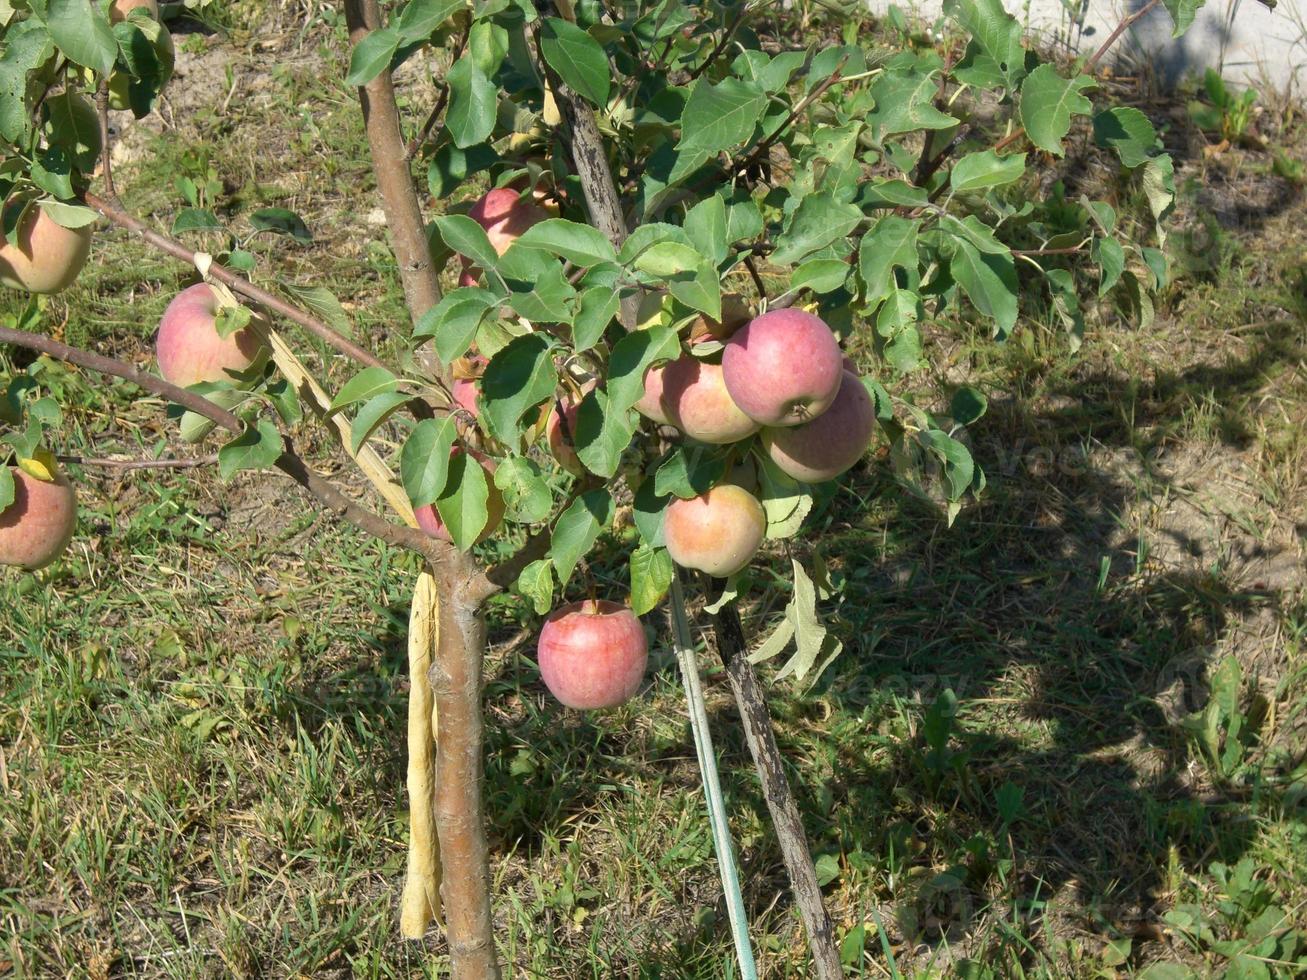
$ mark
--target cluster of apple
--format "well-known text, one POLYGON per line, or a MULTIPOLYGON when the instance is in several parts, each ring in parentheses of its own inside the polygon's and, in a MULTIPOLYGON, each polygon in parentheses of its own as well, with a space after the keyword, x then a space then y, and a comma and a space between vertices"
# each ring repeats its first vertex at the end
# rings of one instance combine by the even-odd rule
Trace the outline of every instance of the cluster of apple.
MULTIPOLYGON (((869 446, 875 426, 875 407, 852 362, 843 354, 833 333, 821 318, 800 309, 774 309, 754 317, 740 296, 724 295, 721 320, 689 316, 687 346, 677 358, 648 368, 637 410, 652 422, 675 428, 692 440, 711 445, 732 445, 757 437, 761 450, 780 471, 802 484, 832 480, 853 466, 869 446)), ((612 707, 630 698, 641 684, 648 653, 644 631, 632 609, 614 602, 591 599, 558 607, 547 619, 538 640, 538 661, 545 686, 564 705, 585 709, 612 707)), ((767 520, 750 467, 737 466, 722 482, 694 498, 672 500, 664 515, 664 544, 679 566, 726 578, 749 564, 765 538, 767 520)), ((547 216, 538 193, 530 202, 518 187, 492 189, 467 212, 480 223, 500 256, 530 227, 547 216)), ((561 467, 577 476, 585 472, 569 436, 575 429, 579 400, 572 398, 549 408, 544 434, 551 453, 561 467)), ((457 365, 453 394, 456 405, 477 417, 477 379, 486 361, 475 354, 457 365)), ((679 321, 677 305, 663 290, 648 294, 641 306, 639 328, 679 321)), ((423 528, 447 540, 449 536, 430 507, 419 508, 423 528)), ((503 517, 503 501, 492 486, 490 533, 503 517)), ((464 256, 459 285, 476 285, 476 269, 464 256)), ((477 459, 492 474, 494 461, 478 454, 477 459)))

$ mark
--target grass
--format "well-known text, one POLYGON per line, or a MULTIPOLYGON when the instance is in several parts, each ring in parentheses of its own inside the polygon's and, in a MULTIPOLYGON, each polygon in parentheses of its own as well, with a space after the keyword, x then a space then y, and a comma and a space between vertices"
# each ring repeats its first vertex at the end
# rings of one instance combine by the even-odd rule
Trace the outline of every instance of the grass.
MULTIPOLYGON (((1031 319, 1004 348, 961 330, 932 337, 941 375, 920 382, 922 402, 940 401, 957 374, 991 392, 990 412, 969 434, 991 486, 950 528, 875 459, 818 511, 796 549, 817 541, 843 588, 827 612, 847 651, 809 695, 774 685, 771 709, 852 976, 941 976, 1294 975, 1307 952, 1307 825, 1304 821, 1307 631, 1304 579, 1307 261, 1301 191, 1270 172, 1270 153, 1238 148, 1205 158, 1200 136, 1178 120, 1168 134, 1184 191, 1170 246, 1182 272, 1148 331, 1097 321, 1075 357, 1058 330, 1031 319)), ((398 939, 396 905, 404 860, 405 625, 415 562, 308 510, 292 485, 248 473, 225 485, 205 470, 145 476, 76 468, 83 518, 69 558, 44 574, 0 576, 0 893, 0 971, 22 976, 439 976, 447 967, 438 930, 419 945, 398 939)), ((531 659, 535 620, 517 598, 501 597, 490 609, 487 780, 499 940, 514 977, 724 977, 735 969, 672 652, 655 649, 648 690, 634 703, 598 716, 563 712, 545 696, 531 659)), ((343 89, 340 32, 294 6, 263 22, 238 5, 227 41, 192 34, 168 119, 187 140, 135 127, 125 145, 163 155, 152 173, 128 154, 119 170, 128 206, 166 226, 180 205, 174 176, 216 180, 214 202, 246 244, 293 282, 324 282, 346 301, 359 336, 391 353, 403 314, 396 270, 367 214, 373 197, 356 109, 343 89), (273 202, 300 212, 318 237, 308 248, 249 234, 241 215, 273 202), (258 35, 284 45, 271 75, 240 41, 258 35), (234 90, 227 114, 202 110, 234 90)), ((709 706, 759 954, 767 977, 804 977, 801 933, 724 680, 704 657, 709 706)), ((83 281, 46 310, 66 338, 148 364, 153 325, 186 273, 120 233, 104 231, 83 281)), ((5 363, 35 371, 67 411, 66 452, 144 454, 169 438, 153 400, 43 362, 5 363)), ((760 571, 748 626, 765 629, 779 587, 760 571)), ((596 556, 590 575, 618 590, 624 574, 617 550, 596 556)), ((317 348, 312 363, 338 385, 350 368, 317 348)), ((1277 148, 1302 159, 1303 133, 1274 133, 1277 148)))

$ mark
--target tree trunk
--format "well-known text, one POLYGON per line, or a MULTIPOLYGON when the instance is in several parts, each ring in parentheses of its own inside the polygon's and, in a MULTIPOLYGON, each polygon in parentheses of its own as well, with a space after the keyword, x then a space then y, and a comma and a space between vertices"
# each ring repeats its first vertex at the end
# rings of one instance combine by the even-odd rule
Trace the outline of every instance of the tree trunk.
POLYGON ((483 806, 483 743, 482 666, 485 650, 485 625, 476 601, 468 595, 474 571, 471 558, 461 555, 436 573, 439 586, 439 640, 430 676, 436 707, 437 737, 435 809, 442 867, 441 895, 444 906, 452 976, 458 980, 499 980, 500 972, 494 942, 491 914, 489 865, 483 806))
MULTIPOLYGON (((794 896, 806 929, 814 964, 814 975, 821 980, 839 980, 843 975, 831 920, 825 909, 798 808, 786 776, 762 690, 748 655, 748 646, 738 612, 733 604, 729 604, 712 616, 717 651, 725 667, 742 721, 745 737, 755 765, 780 846, 794 896)), ((716 600, 722 583, 715 581, 709 594, 716 600)))

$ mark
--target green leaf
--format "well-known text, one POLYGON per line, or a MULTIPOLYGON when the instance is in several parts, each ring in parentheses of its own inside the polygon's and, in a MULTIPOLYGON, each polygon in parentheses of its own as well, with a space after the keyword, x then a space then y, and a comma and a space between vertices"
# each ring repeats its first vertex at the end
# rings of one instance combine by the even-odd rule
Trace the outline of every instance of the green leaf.
POLYGON ((0 466, 0 514, 15 501, 15 483, 10 466, 0 466))
POLYGON ((615 511, 615 503, 609 491, 603 488, 590 491, 578 497, 559 517, 554 529, 551 542, 551 557, 561 586, 566 584, 579 560, 590 551, 603 528, 611 524, 615 511))
POLYGON ((331 401, 330 410, 335 411, 343 407, 372 398, 381 393, 397 391, 399 381, 388 369, 378 366, 365 368, 348 381, 331 401))
POLYGON ((498 102, 497 88, 479 68, 470 54, 463 54, 446 73, 446 81, 450 90, 450 103, 446 112, 445 125, 456 147, 467 148, 484 142, 494 129, 498 102))
POLYGON ((416 507, 434 503, 446 485, 451 451, 458 433, 455 417, 449 415, 439 419, 426 419, 416 425, 401 449, 401 482, 412 504, 416 507))
POLYGON ((215 330, 220 338, 227 338, 248 326, 252 318, 252 311, 246 306, 239 304, 234 306, 222 305, 217 311, 214 321, 215 330))
POLYGON ((1173 209, 1176 195, 1173 161, 1169 155, 1163 154, 1149 160, 1144 166, 1141 182, 1155 220, 1157 234, 1160 246, 1165 243, 1165 233, 1164 222, 1173 209))
POLYGON ((313 237, 302 219, 295 213, 283 208, 263 208, 249 215, 250 224, 257 231, 265 231, 288 236, 303 244, 312 244, 313 237))
POLYGON ((524 247, 533 247, 547 251, 583 268, 587 268, 606 262, 615 262, 617 258, 616 250, 606 237, 595 228, 560 218, 550 218, 535 224, 522 234, 516 243, 524 247))
POLYGON ((642 542, 651 546, 659 546, 663 544, 663 522, 669 497, 657 494, 653 479, 646 478, 642 480, 635 494, 632 510, 632 517, 642 542))
POLYGON ((653 245, 642 251, 634 261, 635 268, 640 271, 662 279, 669 279, 674 276, 696 270, 706 258, 691 245, 673 241, 664 241, 653 245))
POLYGON ((540 49, 545 61, 553 68, 567 85, 601 109, 607 107, 610 89, 610 71, 607 56, 598 42, 584 30, 576 25, 558 18, 548 17, 543 19, 539 37, 540 49))
POLYGON ((445 142, 435 152, 428 167, 428 188, 434 198, 441 199, 450 196, 469 177, 487 169, 501 158, 486 142, 460 149, 451 142, 445 142))
POLYGON ((755 85, 728 77, 716 86, 701 76, 692 90, 681 115, 681 134, 677 149, 684 151, 691 150, 707 155, 734 148, 751 137, 766 105, 766 95, 755 85))
POLYGON ((954 0, 953 4, 946 4, 946 11, 972 36, 982 52, 991 58, 1010 86, 1014 86, 1025 73, 1025 52, 1021 42, 1022 32, 1019 22, 1004 9, 1002 0, 954 0))
POLYGON ((1143 112, 1131 107, 1115 107, 1094 115, 1093 126, 1095 143, 1101 147, 1110 147, 1115 149, 1123 165, 1133 170, 1148 160, 1157 149, 1157 134, 1151 122, 1143 112))
POLYGON ((390 391, 377 394, 359 409, 353 421, 351 431, 351 452, 356 455, 364 443, 380 424, 384 422, 391 414, 410 400, 410 396, 402 392, 390 391))
POLYGON ((482 71, 489 77, 498 71, 508 51, 509 43, 508 34, 505 28, 488 20, 479 20, 474 23, 470 31, 467 47, 469 52, 482 71))
POLYGON ((44 24, 38 18, 30 18, 10 25, 5 32, 3 54, 0 58, 0 137, 15 143, 22 142, 31 122, 27 80, 29 72, 48 60, 54 51, 50 36, 44 24))
POLYGON ((237 471, 248 469, 264 469, 272 466, 283 452, 282 438, 275 425, 269 420, 258 420, 256 427, 249 428, 221 448, 218 455, 220 477, 225 481, 229 481, 237 471))
POLYGON ((562 267, 557 261, 551 261, 545 272, 534 279, 528 290, 512 292, 508 300, 510 307, 528 321, 538 323, 570 323, 572 316, 572 302, 577 292, 567 280, 562 267))
POLYGON ((584 291, 581 295, 579 305, 573 321, 572 341, 574 350, 579 353, 590 349, 599 341, 608 325, 618 313, 620 306, 620 291, 603 286, 594 286, 584 291))
POLYGON ((479 461, 465 451, 449 457, 447 482, 436 502, 436 510, 459 551, 468 551, 486 527, 489 515, 488 508, 489 490, 485 469, 479 461))
POLYGON ((921 221, 892 215, 882 216, 861 241, 859 249, 859 274, 865 286, 867 306, 876 306, 898 286, 893 269, 901 268, 907 271, 910 282, 915 284, 918 273, 917 236, 921 221))
POLYGON ((705 257, 692 275, 677 276, 669 282, 669 290, 674 297, 691 308, 704 312, 714 320, 721 320, 721 298, 720 281, 715 267, 711 261, 705 257))
POLYGON ((117 55, 118 45, 105 14, 88 0, 48 0, 46 22, 50 36, 58 47, 72 62, 92 69, 102 75, 107 75, 112 71, 117 55))
POLYGON ((222 231, 223 227, 216 217, 209 211, 196 208, 185 208, 180 211, 174 220, 171 233, 175 235, 190 231, 222 231))
POLYGON ((815 258, 807 261, 794 270, 790 283, 789 291, 807 288, 818 294, 828 293, 840 288, 844 284, 850 273, 850 266, 848 262, 836 259, 815 258))
MULTIPOLYGON (((840 651, 842 646, 839 641, 829 636, 816 611, 817 591, 812 580, 797 560, 792 561, 794 592, 785 614, 794 628, 795 653, 777 673, 774 679, 779 680, 791 675, 796 682, 801 681, 812 671, 821 657, 823 669, 840 651)), ((820 669, 811 679, 814 683, 821 673, 820 669)))
POLYGON ((546 336, 536 332, 515 338, 492 357, 482 377, 483 416, 492 434, 510 446, 517 443, 519 436, 518 426, 523 415, 553 395, 557 379, 551 356, 553 341, 546 336))
POLYGON ((542 559, 529 563, 520 574, 515 585, 516 592, 531 600, 536 615, 546 615, 553 607, 553 566, 548 560, 542 559))
POLYGON ((361 87, 366 85, 389 67, 391 61, 403 39, 400 33, 392 28, 383 28, 369 32, 352 50, 348 72, 345 80, 348 85, 361 87))
POLYGON ((630 444, 638 422, 629 408, 621 409, 613 405, 608 393, 600 388, 586 394, 578 408, 573 439, 577 454, 587 469, 600 476, 610 478, 616 474, 623 454, 630 444))
POLYGON ((668 360, 679 356, 681 349, 678 334, 667 327, 654 327, 626 334, 614 345, 609 361, 607 387, 611 408, 621 412, 634 405, 643 394, 645 370, 659 360, 668 360))
POLYGON ((768 456, 762 456, 758 465, 759 487, 758 499, 762 503, 767 520, 766 537, 772 541, 791 537, 798 532, 815 502, 808 488, 780 470, 768 456))
POLYGON ((317 316, 339 333, 348 336, 354 331, 347 313, 337 297, 328 289, 322 285, 306 286, 282 279, 280 285, 300 303, 305 306, 317 316))
POLYGON ((989 189, 1011 183, 1019 179, 1025 172, 1026 154, 1022 153, 1001 157, 993 149, 967 154, 955 164, 950 175, 950 182, 954 191, 960 193, 989 189))
POLYGON ((999 337, 1006 337, 1015 325, 1018 313, 1018 283, 1014 261, 1009 253, 1005 256, 981 252, 970 242, 961 238, 954 238, 950 272, 979 311, 995 320, 999 337))
POLYGON ((1101 298, 1115 286, 1124 270, 1126 258, 1124 249, 1115 238, 1109 236, 1095 239, 1091 248, 1091 258, 1101 266, 1101 276, 1098 294, 1101 298))
POLYGON ((459 254, 465 256, 484 268, 494 269, 498 265, 499 257, 491 244, 484 228, 472 218, 461 214, 448 214, 437 217, 434 221, 441 238, 450 249, 459 254))
POLYGON ((467 7, 466 0, 410 0, 394 23, 403 43, 417 42, 427 38, 455 13, 467 7))
POLYGON ((655 608, 669 589, 674 573, 673 562, 666 548, 654 548, 642 543, 630 556, 631 606, 636 615, 644 615, 655 608))
POLYGON ((44 191, 60 199, 70 199, 74 195, 71 181, 72 161, 62 148, 52 146, 44 149, 32 162, 30 173, 33 182, 44 191))
POLYGON ((933 102, 938 90, 938 81, 934 75, 915 70, 911 71, 888 71, 877 79, 870 92, 877 108, 868 118, 869 123, 880 138, 924 129, 928 130, 943 129, 957 125, 958 120, 934 107, 933 102))
POLYGON ((449 363, 467 352, 487 311, 500 301, 493 293, 478 287, 458 287, 443 296, 436 306, 426 312, 414 329, 414 337, 434 336, 437 353, 442 362, 449 363))
POLYGON ((89 174, 94 168, 100 155, 101 143, 97 114, 93 111, 85 111, 92 105, 84 97, 71 91, 66 91, 46 98, 42 110, 45 121, 45 131, 49 142, 60 146, 79 170, 89 174))
POLYGON ((1183 35, 1192 24, 1198 10, 1204 6, 1206 0, 1163 0, 1163 4, 1171 16, 1173 23, 1173 37, 1177 38, 1183 35))
POLYGON ((724 474, 729 451, 721 447, 696 446, 688 447, 681 446, 673 450, 658 467, 653 482, 654 493, 660 497, 672 494, 685 500, 705 493, 719 482, 724 474))
POLYGON ((1062 78, 1051 65, 1042 64, 1029 74, 1021 86, 1020 117, 1029 139, 1037 146, 1057 156, 1063 156, 1062 142, 1070 129, 1072 115, 1092 113, 1092 103, 1081 92, 1097 85, 1091 77, 1083 74, 1071 79, 1062 78))
POLYGON ((532 524, 546 520, 551 512, 553 501, 552 495, 541 473, 540 467, 531 459, 519 456, 511 456, 500 461, 494 475, 494 483, 504 496, 507 518, 516 523, 532 524))
POLYGON ((696 250, 717 265, 725 260, 729 250, 727 215, 724 199, 719 195, 714 195, 701 201, 686 214, 684 228, 696 250))
POLYGON ((957 389, 950 400, 949 415, 952 420, 958 424, 968 426, 979 420, 987 410, 988 404, 986 396, 979 389, 965 384, 957 389))
POLYGON ((848 235, 865 217, 854 204, 839 202, 828 192, 807 195, 800 202, 785 232, 777 238, 777 249, 770 255, 770 262, 782 265, 791 264, 848 235))

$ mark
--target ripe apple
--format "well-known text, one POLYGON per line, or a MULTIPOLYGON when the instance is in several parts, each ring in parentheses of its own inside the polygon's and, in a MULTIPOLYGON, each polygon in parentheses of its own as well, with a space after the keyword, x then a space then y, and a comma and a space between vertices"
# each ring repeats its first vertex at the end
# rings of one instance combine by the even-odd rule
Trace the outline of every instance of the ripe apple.
POLYGON ((683 567, 701 570, 715 577, 726 577, 737 572, 749 563, 762 543, 766 528, 766 515, 759 500, 741 487, 723 483, 694 498, 674 500, 665 511, 664 540, 672 559, 683 567))
POLYGON ((89 256, 92 233, 92 225, 74 229, 63 228, 35 203, 14 199, 5 204, 5 220, 8 225, 15 209, 27 207, 18 220, 15 244, 0 238, 0 284, 34 293, 55 294, 70 286, 84 266, 89 256))
POLYGON ((685 354, 676 360, 664 365, 660 373, 661 385, 660 408, 667 420, 693 439, 710 444, 729 444, 751 436, 760 429, 758 423, 742 412, 725 388, 722 366, 685 354))
POLYGON ((715 320, 702 313, 692 322, 689 337, 691 345, 715 341, 724 342, 750 321, 751 312, 741 295, 733 293, 725 293, 721 299, 722 304, 721 321, 715 320))
MULTIPOLYGON (((502 522, 506 507, 502 493, 495 485, 493 475, 497 466, 494 460, 475 450, 470 450, 472 458, 479 462, 486 474, 487 484, 489 493, 487 501, 487 523, 476 539, 476 543, 482 542, 494 533, 502 522)), ((447 542, 452 542, 452 537, 433 504, 426 504, 413 509, 419 528, 432 537, 447 542)), ((463 447, 455 445, 450 452, 451 462, 464 451, 463 447)))
POLYGON ((480 389, 479 379, 488 363, 487 359, 474 351, 461 358, 456 359, 451 366, 453 381, 451 389, 454 404, 464 409, 475 418, 479 418, 479 408, 477 401, 480 389))
MULTIPOLYGON (((201 282, 186 288, 173 299, 163 314, 156 343, 156 351, 161 375, 169 382, 184 387, 201 382, 212 382, 231 379, 229 372, 244 372, 267 356, 252 323, 225 337, 220 336, 214 323, 220 307, 218 293, 207 283, 201 282)), ((255 319, 265 323, 257 313, 255 319)))
POLYGON ((545 621, 537 644, 538 662, 542 679, 553 696, 565 706, 586 710, 615 707, 630 699, 641 686, 647 663, 648 648, 644 631, 638 617, 626 606, 607 600, 586 600, 559 607, 545 621))
POLYGON ((664 425, 672 424, 663 406, 664 372, 670 362, 652 366, 646 370, 644 377, 644 392, 634 406, 638 412, 654 422, 664 425))
POLYGON ((73 536, 76 523, 76 501, 73 489, 62 473, 55 469, 53 481, 40 480, 18 467, 9 467, 14 482, 15 500, 0 512, 0 565, 10 565, 32 570, 42 568, 56 560, 66 549, 73 536))
POLYGON ((575 476, 583 476, 587 471, 576 451, 575 445, 577 421, 581 399, 564 399, 561 421, 557 402, 550 408, 545 429, 547 443, 551 453, 562 468, 575 476), (563 422, 567 423, 565 433, 563 422))
POLYGON ((782 309, 767 312, 754 319, 726 341, 722 360, 725 384, 735 402, 750 417, 766 426, 792 426, 816 418, 827 409, 838 393, 842 376, 842 353, 834 336, 822 319, 802 310, 782 309))
POLYGON ((467 213, 485 229, 492 246, 501 257, 515 241, 529 228, 548 217, 547 212, 534 204, 522 200, 519 192, 508 186, 491 190, 476 202, 467 213))
POLYGON ((109 16, 111 24, 115 24, 127 19, 133 9, 146 8, 150 14, 155 20, 159 20, 159 8, 157 0, 113 0, 109 8, 109 16))
POLYGON ((845 371, 838 394, 828 409, 812 421, 794 427, 764 428, 761 441, 770 457, 781 470, 800 482, 817 483, 835 478, 853 466, 869 446, 875 426, 875 407, 869 394, 856 374, 845 371))

